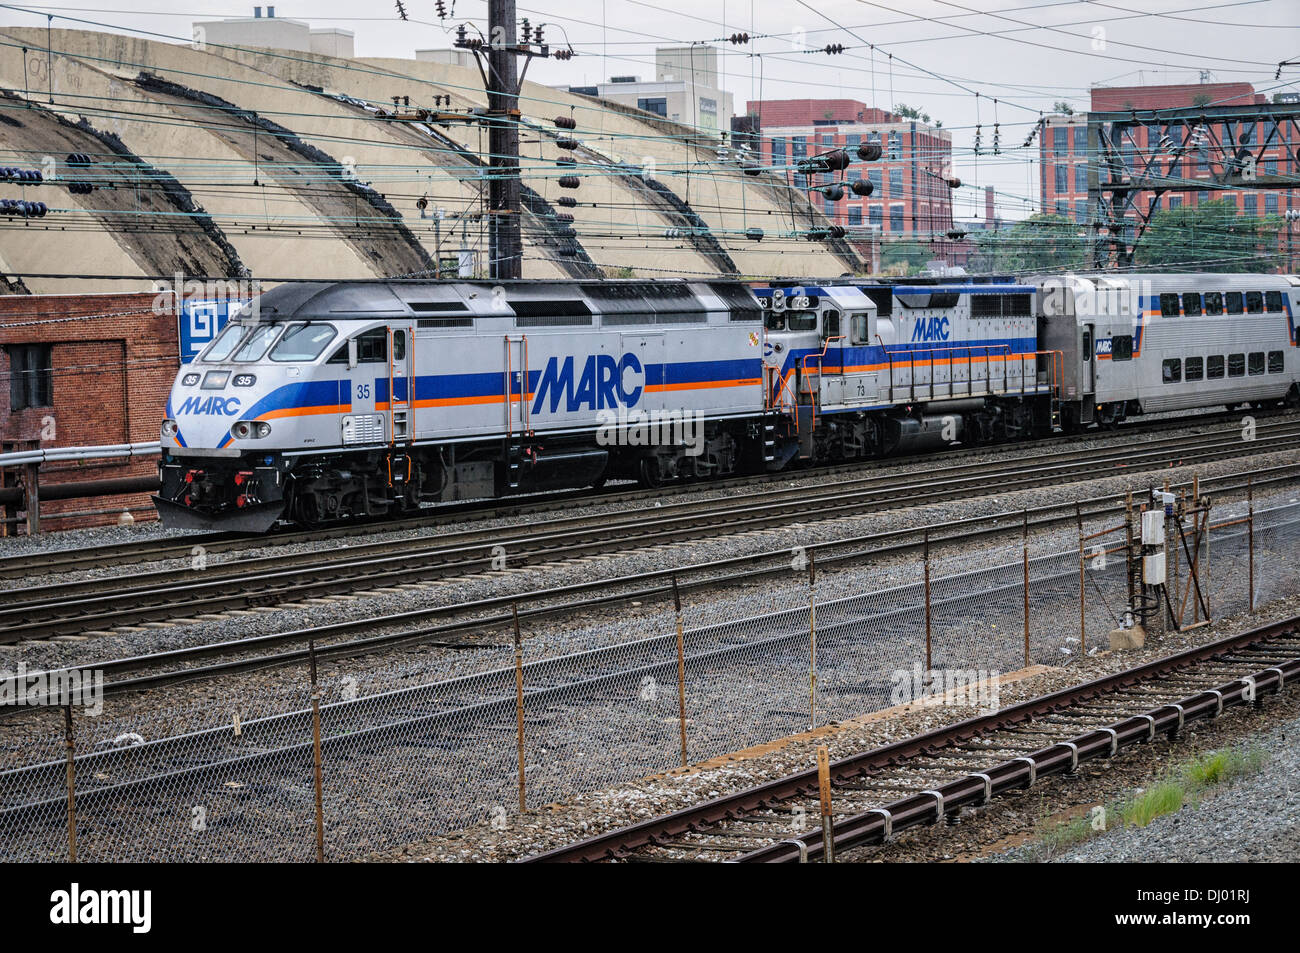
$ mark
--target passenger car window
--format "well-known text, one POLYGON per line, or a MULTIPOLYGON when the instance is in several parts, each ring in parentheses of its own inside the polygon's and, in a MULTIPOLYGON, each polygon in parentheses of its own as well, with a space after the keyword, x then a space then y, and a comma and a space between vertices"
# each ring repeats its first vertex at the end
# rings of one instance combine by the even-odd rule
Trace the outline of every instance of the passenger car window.
POLYGON ((1167 384, 1181 382, 1181 358, 1164 359, 1162 367, 1163 382, 1167 384))
POLYGON ((1209 292, 1204 295, 1204 306, 1205 314, 1210 315, 1217 315, 1223 313, 1222 293, 1214 292, 1209 292))
POLYGON ((1239 314, 1243 313, 1242 292, 1229 292, 1224 295, 1225 310, 1230 314, 1239 314))
POLYGON ((271 360, 285 362, 304 362, 316 360, 337 333, 332 325, 307 323, 292 326, 284 334, 280 340, 272 349, 269 356, 271 360))
POLYGON ((1185 380, 1189 382, 1194 381, 1199 381, 1203 378, 1204 358, 1199 357, 1188 357, 1185 361, 1185 380))
POLYGON ((1228 377, 1239 377, 1245 375, 1245 354, 1237 353, 1228 356, 1228 377))
POLYGON ((1249 354, 1248 371, 1251 376, 1265 374, 1265 354, 1262 352, 1253 352, 1249 354))
POLYGON ((1264 309, 1263 302, 1263 293, 1257 292, 1245 292, 1245 303, 1247 312, 1253 314, 1262 313, 1264 309))
POLYGON ((1268 373, 1282 373, 1284 370, 1284 352, 1280 351, 1272 351, 1268 352, 1268 373))
POLYGON ((1282 312, 1284 308, 1281 291, 1269 291, 1265 293, 1265 301, 1268 312, 1282 312))
POLYGON ((1223 378, 1225 369, 1225 358, 1221 355, 1215 355, 1207 358, 1207 379, 1216 379, 1223 378))
POLYGON ((1161 313, 1163 317, 1180 316, 1180 307, 1179 298, 1176 293, 1162 293, 1159 297, 1161 313))
POLYGON ((1200 293, 1184 293, 1182 296, 1182 305, 1185 316, 1198 316, 1202 314, 1201 299, 1200 293))

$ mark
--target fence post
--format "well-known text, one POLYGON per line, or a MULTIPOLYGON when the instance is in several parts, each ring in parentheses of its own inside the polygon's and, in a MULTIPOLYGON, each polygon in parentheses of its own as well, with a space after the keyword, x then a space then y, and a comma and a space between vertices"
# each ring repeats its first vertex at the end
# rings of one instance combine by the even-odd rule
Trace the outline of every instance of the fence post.
MULTIPOLYGON (((1204 512, 1203 516, 1205 529, 1205 562, 1204 609, 1205 619, 1208 623, 1211 619, 1212 573, 1211 558, 1211 531, 1212 521, 1210 504, 1207 499, 1203 508, 1204 512)), ((1198 506, 1200 501, 1198 497, 1198 506)))
POLYGON ((77 843, 75 801, 75 742, 71 704, 64 705, 65 727, 67 818, 68 847, 69 863, 77 863, 77 843))
POLYGON ((519 808, 521 813, 526 813, 525 738, 525 719, 522 659, 522 640, 517 607, 517 603, 512 603, 513 630, 516 694, 518 782, 519 808))
POLYGON ((1076 501, 1075 508, 1079 550, 1079 622, 1080 658, 1086 656, 1086 561, 1084 537, 1080 503, 1076 501))
POLYGON ((682 767, 687 767, 688 761, 686 724, 684 652, 684 638, 682 608, 677 578, 675 574, 671 577, 676 619, 676 638, 678 681, 679 720, 680 746, 682 767))
POLYGON ((1031 651, 1030 641, 1029 572, 1028 541, 1028 519, 1027 508, 1022 513, 1022 561, 1023 565, 1024 641, 1024 664, 1026 668, 1030 665, 1031 651))
POLYGON ((833 826, 833 818, 828 747, 820 744, 817 749, 817 760, 821 814, 825 863, 834 863, 833 826))
POLYGON ((317 678, 317 670, 314 639, 309 641, 309 652, 313 735, 313 757, 316 841, 317 863, 324 863, 323 787, 319 699, 320 695, 317 678))
POLYGON ((1247 492, 1248 498, 1248 515, 1247 519, 1248 531, 1248 562, 1249 566, 1248 575, 1249 592, 1248 603, 1249 611, 1253 614, 1255 606, 1255 558, 1254 535, 1253 478, 1248 476, 1247 492))
POLYGON ((23 466, 23 477, 24 503, 27 535, 32 536, 40 534, 39 473, 39 464, 34 463, 23 466))
POLYGON ((931 597, 930 564, 929 537, 928 530, 924 533, 923 542, 923 561, 925 608, 925 677, 927 681, 932 667, 932 620, 931 597))
MULTIPOLYGON (((1179 576, 1180 562, 1180 550, 1179 539, 1173 534, 1177 531, 1170 524, 1170 517, 1166 515, 1165 524, 1166 536, 1164 547, 1167 555, 1172 549, 1172 566, 1167 561, 1166 584, 1166 596, 1172 591, 1173 601, 1170 605, 1170 620, 1181 630, 1183 621, 1181 607, 1185 605, 1180 590, 1179 576), (1178 619, 1173 618, 1172 604, 1177 602, 1180 606, 1178 619)), ((1174 507, 1175 526, 1181 524, 1181 508, 1174 507)), ((1170 491, 1170 481, 1166 479, 1163 485, 1164 499, 1168 499, 1170 491)), ((1166 514, 1170 512, 1166 508, 1166 514)))
POLYGON ((817 694, 817 653, 815 599, 815 553, 810 550, 808 554, 809 583, 810 635, 810 730, 815 730, 817 726, 816 706, 817 694))

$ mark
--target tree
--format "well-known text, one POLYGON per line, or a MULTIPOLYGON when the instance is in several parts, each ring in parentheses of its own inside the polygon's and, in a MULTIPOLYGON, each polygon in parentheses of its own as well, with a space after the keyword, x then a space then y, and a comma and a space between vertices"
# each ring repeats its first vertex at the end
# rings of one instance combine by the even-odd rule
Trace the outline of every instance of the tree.
POLYGON ((896 114, 904 118, 915 119, 928 124, 931 120, 931 116, 920 108, 913 107, 901 103, 894 106, 893 111, 896 114))
POLYGON ((1197 205, 1161 209, 1154 214, 1148 227, 1136 246, 1134 260, 1139 265, 1164 267, 1172 271, 1183 270, 1262 273, 1274 271, 1277 266, 1277 234, 1282 225, 1279 217, 1240 216, 1232 200, 1220 199, 1197 205))
POLYGON ((972 235, 976 250, 971 263, 977 272, 1028 274, 1039 272, 1064 272, 1086 268, 1089 261, 1090 243, 1086 227, 1062 215, 1038 214, 1004 229, 976 233, 972 235))
POLYGON ((1074 109, 1066 100, 1057 100, 1054 104, 1053 108, 1054 112, 1066 115, 1074 115, 1074 109))
POLYGON ((927 243, 910 240, 886 240, 881 243, 880 265, 879 270, 884 274, 914 275, 923 270, 927 262, 935 257, 934 250, 927 243))

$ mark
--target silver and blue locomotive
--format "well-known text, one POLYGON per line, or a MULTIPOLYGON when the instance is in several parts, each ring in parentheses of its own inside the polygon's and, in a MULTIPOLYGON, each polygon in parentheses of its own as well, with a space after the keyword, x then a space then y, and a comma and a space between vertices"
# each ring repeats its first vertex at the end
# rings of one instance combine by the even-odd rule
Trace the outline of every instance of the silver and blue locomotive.
POLYGON ((736 472, 762 402, 761 313, 745 286, 724 282, 377 282, 289 283, 261 295, 254 312, 237 317, 177 376, 162 428, 160 514, 169 525, 263 531, 282 517, 301 524, 401 512, 419 504, 597 484, 611 477, 632 477, 646 484, 736 472))

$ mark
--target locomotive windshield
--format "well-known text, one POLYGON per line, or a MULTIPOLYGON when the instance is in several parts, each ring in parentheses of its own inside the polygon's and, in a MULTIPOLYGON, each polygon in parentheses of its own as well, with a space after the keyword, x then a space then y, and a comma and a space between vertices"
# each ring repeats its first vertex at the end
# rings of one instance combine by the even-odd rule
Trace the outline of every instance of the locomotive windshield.
POLYGON ((256 361, 261 359, 281 328, 273 325, 261 325, 253 329, 231 359, 238 362, 256 361))
POLYGON ((236 322, 229 322, 198 359, 203 362, 217 363, 228 359, 238 345, 247 328, 236 322))
POLYGON ((766 312, 764 318, 767 331, 813 331, 817 329, 817 311, 796 311, 766 312))
POLYGON ((289 328, 279 342, 270 352, 270 359, 279 362, 310 362, 318 358, 325 348, 336 337, 337 331, 332 325, 307 323, 294 325, 289 328))

